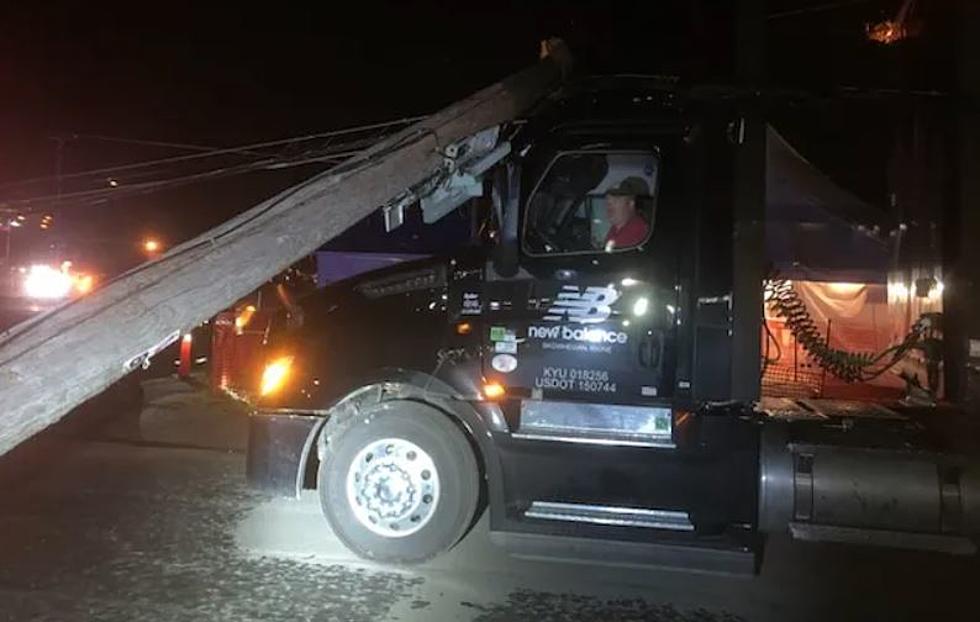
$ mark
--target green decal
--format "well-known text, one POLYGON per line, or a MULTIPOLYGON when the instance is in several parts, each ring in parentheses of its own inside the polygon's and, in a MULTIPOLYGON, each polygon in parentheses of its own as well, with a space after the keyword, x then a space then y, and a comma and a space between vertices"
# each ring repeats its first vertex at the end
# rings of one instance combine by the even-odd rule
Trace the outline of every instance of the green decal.
POLYGON ((495 326, 490 328, 490 341, 501 341, 505 340, 506 336, 506 331, 505 327, 495 326))

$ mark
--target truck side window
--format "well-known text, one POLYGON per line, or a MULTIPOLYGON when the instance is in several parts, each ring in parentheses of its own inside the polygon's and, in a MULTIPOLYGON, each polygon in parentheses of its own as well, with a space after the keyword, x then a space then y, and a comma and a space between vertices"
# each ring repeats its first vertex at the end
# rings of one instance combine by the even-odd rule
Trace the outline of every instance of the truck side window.
POLYGON ((642 245, 649 239, 653 228, 659 169, 659 156, 652 152, 569 152, 558 154, 530 195, 524 230, 524 250, 531 255, 576 254, 623 251, 642 245))

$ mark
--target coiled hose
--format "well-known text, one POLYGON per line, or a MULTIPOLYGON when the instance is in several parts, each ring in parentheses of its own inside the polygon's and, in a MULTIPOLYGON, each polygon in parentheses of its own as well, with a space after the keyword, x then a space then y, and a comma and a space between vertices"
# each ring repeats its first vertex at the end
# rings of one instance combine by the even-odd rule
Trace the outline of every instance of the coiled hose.
POLYGON ((929 327, 928 319, 921 317, 914 323, 909 332, 901 342, 878 353, 866 352, 852 352, 830 347, 819 331, 804 302, 793 288, 791 280, 775 278, 769 280, 765 302, 774 313, 783 319, 798 343, 802 345, 818 366, 835 376, 847 382, 861 382, 871 380, 888 370, 920 342, 923 334, 929 327))

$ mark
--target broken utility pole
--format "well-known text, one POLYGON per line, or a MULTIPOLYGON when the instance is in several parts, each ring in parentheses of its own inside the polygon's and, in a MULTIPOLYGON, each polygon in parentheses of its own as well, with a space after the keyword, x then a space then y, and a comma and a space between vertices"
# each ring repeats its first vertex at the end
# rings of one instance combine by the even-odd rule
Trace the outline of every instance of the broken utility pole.
POLYGON ((177 247, 158 260, 140 266, 97 291, 16 328, 0 345, 0 456, 54 422, 77 405, 94 396, 194 326, 211 317, 383 205, 437 174, 444 165, 448 146, 483 129, 512 120, 557 87, 570 69, 571 57, 562 41, 552 40, 543 44, 541 62, 501 81, 376 144, 338 166, 285 191, 204 234, 177 247))

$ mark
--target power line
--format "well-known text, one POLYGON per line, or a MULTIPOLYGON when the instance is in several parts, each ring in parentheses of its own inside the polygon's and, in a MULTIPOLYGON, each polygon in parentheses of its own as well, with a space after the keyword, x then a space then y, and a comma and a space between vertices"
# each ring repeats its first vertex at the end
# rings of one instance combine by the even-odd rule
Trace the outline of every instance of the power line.
MULTIPOLYGON (((277 170, 315 164, 328 164, 332 167, 352 156, 358 155, 366 148, 385 138, 389 133, 377 132, 370 135, 315 149, 309 149, 288 156, 278 155, 267 155, 264 160, 210 168, 201 171, 158 179, 151 179, 143 182, 81 190, 68 193, 39 195, 8 200, 0 204, 9 209, 29 210, 33 204, 42 203, 46 209, 86 206, 148 193, 156 192, 193 183, 264 170, 277 170)), ((399 121, 370 127, 392 127, 399 121)), ((350 129, 347 134, 354 132, 350 129)))
MULTIPOLYGON (((152 147, 159 147, 191 151, 202 153, 210 153, 219 148, 199 145, 152 140, 124 138, 92 134, 85 134, 71 133, 72 139, 84 139, 152 147)), ((255 155, 259 156, 264 155, 259 153, 243 149, 238 152, 247 155, 255 155)))
MULTIPOLYGON (((94 169, 61 175, 62 180, 110 174, 141 169, 153 166, 198 160, 223 155, 231 155, 246 150, 253 150, 279 146, 287 146, 319 139, 330 138, 409 124, 425 119, 427 115, 423 115, 384 122, 284 139, 251 144, 228 148, 219 148, 206 152, 165 158, 117 166, 94 169)), ((49 182, 58 176, 45 176, 0 184, 0 189, 7 189, 36 183, 49 182)))
POLYGON ((131 196, 164 190, 196 182, 264 170, 277 170, 319 163, 335 164, 350 156, 360 153, 361 149, 346 151, 337 151, 295 160, 284 160, 276 158, 234 166, 218 168, 160 180, 155 180, 111 188, 103 188, 50 195, 44 195, 6 201, 3 205, 7 208, 45 202, 49 209, 55 207, 61 208, 99 203, 110 198, 121 199, 131 196))
POLYGON ((820 5, 787 10, 766 15, 767 20, 777 19, 831 10, 859 4, 867 4, 876 0, 849 0, 820 5))

